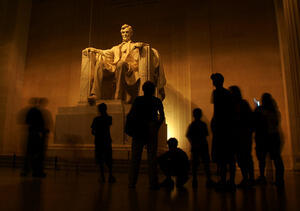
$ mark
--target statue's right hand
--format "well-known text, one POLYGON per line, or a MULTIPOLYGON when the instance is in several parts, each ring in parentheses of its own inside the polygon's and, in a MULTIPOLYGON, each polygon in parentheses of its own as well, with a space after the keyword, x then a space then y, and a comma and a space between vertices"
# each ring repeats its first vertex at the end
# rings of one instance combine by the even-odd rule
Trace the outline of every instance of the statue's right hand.
POLYGON ((87 53, 91 52, 95 53, 99 53, 100 50, 97 49, 92 47, 87 47, 89 48, 85 48, 83 51, 83 52, 87 52, 87 53))

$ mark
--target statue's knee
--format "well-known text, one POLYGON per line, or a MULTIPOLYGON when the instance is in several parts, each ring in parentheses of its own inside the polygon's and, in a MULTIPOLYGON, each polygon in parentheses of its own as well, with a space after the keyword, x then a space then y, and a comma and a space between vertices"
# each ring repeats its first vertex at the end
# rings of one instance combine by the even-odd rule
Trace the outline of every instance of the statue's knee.
POLYGON ((98 64, 98 65, 101 69, 105 67, 105 63, 103 61, 99 61, 98 64))
POLYGON ((117 69, 120 70, 128 70, 129 68, 129 66, 127 62, 119 62, 117 65, 117 69))

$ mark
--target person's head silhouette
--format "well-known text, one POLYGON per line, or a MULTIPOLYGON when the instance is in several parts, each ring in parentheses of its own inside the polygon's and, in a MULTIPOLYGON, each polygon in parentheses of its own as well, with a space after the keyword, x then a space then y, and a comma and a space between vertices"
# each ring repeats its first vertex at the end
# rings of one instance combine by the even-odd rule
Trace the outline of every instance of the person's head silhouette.
POLYGON ((238 100, 242 99, 242 97, 240 89, 238 86, 230 86, 229 89, 233 98, 238 100))
POLYGON ((43 97, 41 98, 39 98, 39 103, 40 107, 44 108, 47 107, 47 106, 49 102, 47 98, 43 97))
POLYGON ((212 77, 210 77, 213 82, 213 84, 216 88, 220 88, 223 87, 224 79, 223 75, 219 73, 215 73, 210 76, 212 77))
POLYGON ((30 106, 34 106, 32 107, 37 106, 38 106, 39 102, 39 98, 35 97, 31 97, 33 98, 30 98, 28 102, 30 106))
POLYGON ((155 87, 154 83, 150 81, 147 81, 143 84, 142 89, 144 93, 144 96, 153 96, 155 92, 155 87))
POLYGON ((101 115, 103 115, 107 113, 107 105, 104 103, 102 103, 98 105, 98 111, 99 111, 101 115))
POLYGON ((177 148, 178 144, 178 142, 176 138, 170 138, 167 142, 169 149, 169 150, 173 150, 177 148))
POLYGON ((200 120, 202 116, 202 110, 199 108, 195 108, 193 111, 193 116, 195 120, 200 120))
POLYGON ((278 110, 277 105, 274 99, 270 93, 263 93, 262 98, 261 96, 262 106, 266 109, 274 111, 278 110))

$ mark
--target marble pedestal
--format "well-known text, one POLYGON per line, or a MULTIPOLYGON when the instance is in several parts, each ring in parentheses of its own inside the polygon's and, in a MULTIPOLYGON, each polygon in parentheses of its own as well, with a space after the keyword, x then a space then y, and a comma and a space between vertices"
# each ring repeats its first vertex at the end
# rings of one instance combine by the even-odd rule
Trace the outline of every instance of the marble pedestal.
MULTIPOLYGON (((94 157, 94 138, 91 133, 91 125, 94 117, 97 116, 97 107, 85 104, 71 107, 59 107, 56 117, 54 143, 48 147, 48 155, 62 157, 72 159, 83 159, 87 158, 89 159, 94 157)), ((111 127, 112 144, 113 150, 113 159, 130 159, 131 143, 131 138, 124 133, 124 128, 126 116, 130 108, 130 105, 124 105, 120 100, 102 100, 96 103, 107 103, 108 113, 113 119, 113 123, 111 127)), ((167 125, 164 123, 160 129, 158 149, 159 153, 166 150, 167 130, 167 125)), ((146 152, 144 155, 143 159, 145 159, 146 152)))

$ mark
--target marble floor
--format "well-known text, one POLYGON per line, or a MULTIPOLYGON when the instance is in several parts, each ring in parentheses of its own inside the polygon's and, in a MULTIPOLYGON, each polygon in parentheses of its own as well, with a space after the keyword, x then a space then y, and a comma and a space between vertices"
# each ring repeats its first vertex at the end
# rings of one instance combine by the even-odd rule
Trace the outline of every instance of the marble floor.
MULTIPOLYGON (((240 210, 244 211, 251 210, 273 210, 300 210, 300 173, 291 171, 286 173, 286 183, 284 189, 279 190, 274 186, 270 184, 262 187, 258 186, 249 190, 238 190, 234 193, 221 193, 214 190, 205 188, 205 179, 200 175, 198 191, 194 191, 191 186, 191 180, 186 185, 186 190, 179 191, 175 188, 172 192, 164 190, 154 191, 148 189, 148 179, 146 174, 140 174, 139 182, 135 190, 127 189, 127 174, 123 173, 119 173, 115 175, 118 181, 114 184, 99 184, 97 172, 86 172, 62 171, 47 170, 47 177, 43 179, 31 178, 32 177, 23 178, 19 177, 20 169, 0 168, 0 211, 20 210, 27 211, 75 211, 79 210, 86 211, 105 211, 116 210, 125 211, 129 210, 136 211, 140 210, 145 211, 153 211, 158 210, 162 211, 187 210, 203 210, 207 211, 211 210, 222 211, 240 210)), ((236 180, 240 180, 239 174, 236 180)))

